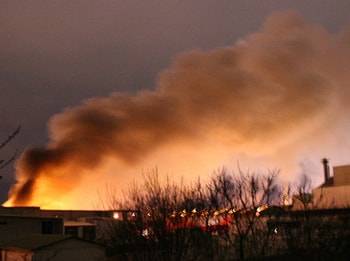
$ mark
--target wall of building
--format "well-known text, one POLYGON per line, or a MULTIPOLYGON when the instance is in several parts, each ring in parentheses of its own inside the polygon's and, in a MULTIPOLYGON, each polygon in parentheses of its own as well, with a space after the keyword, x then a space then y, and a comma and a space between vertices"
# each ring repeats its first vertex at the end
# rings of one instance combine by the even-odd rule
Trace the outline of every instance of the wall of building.
POLYGON ((91 224, 80 222, 76 222, 72 224, 72 222, 66 223, 65 221, 64 228, 64 234, 67 235, 84 239, 92 241, 96 239, 96 226, 95 224, 91 224))
POLYGON ((63 220, 55 218, 44 218, 12 216, 0 216, 0 239, 8 239, 8 237, 17 237, 25 235, 34 234, 63 234, 63 220))
POLYGON ((320 187, 313 190, 313 205, 317 208, 345 208, 350 207, 350 186, 332 186, 328 187, 320 187))
POLYGON ((112 211, 106 210, 40 210, 40 214, 41 216, 50 217, 60 217, 66 220, 80 220, 84 218, 95 217, 108 218, 112 218, 114 212, 112 211))
POLYGON ((333 168, 334 178, 334 186, 350 186, 350 165, 346 165, 344 166, 337 166, 333 168))

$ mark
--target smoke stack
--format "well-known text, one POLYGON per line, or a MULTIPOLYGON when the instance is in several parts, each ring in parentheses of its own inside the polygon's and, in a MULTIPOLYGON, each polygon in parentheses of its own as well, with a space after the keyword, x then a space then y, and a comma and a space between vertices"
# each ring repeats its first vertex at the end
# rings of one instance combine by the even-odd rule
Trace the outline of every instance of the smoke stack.
POLYGON ((322 160, 323 168, 324 166, 324 171, 325 183, 327 183, 328 179, 329 181, 330 175, 329 160, 327 158, 323 158, 322 160))

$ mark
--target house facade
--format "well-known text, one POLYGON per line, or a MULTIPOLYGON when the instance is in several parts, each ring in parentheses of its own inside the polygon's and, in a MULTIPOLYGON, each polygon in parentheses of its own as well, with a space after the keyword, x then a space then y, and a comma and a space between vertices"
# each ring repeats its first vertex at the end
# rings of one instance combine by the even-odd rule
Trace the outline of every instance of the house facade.
POLYGON ((105 247, 93 242, 71 237, 67 237, 62 235, 30 235, 17 238, 14 240, 9 240, 2 244, 5 246, 0 246, 0 261, 45 261, 49 260, 52 261, 74 261, 78 260, 91 261, 103 261, 107 259, 105 249, 105 247))

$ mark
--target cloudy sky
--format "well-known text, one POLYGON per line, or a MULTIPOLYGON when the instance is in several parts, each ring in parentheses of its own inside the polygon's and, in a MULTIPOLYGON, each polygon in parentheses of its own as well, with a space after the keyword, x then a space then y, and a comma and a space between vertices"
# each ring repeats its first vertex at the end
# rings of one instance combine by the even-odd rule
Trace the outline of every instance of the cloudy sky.
MULTIPOLYGON (((47 141, 47 121, 52 115, 61 111, 66 107, 78 104, 85 99, 97 96, 105 96, 113 92, 134 92, 138 90, 153 87, 158 73, 169 65, 176 54, 193 49, 202 49, 206 50, 230 45, 251 32, 259 30, 265 18, 274 12, 291 9, 297 11, 308 21, 320 24, 333 33, 349 24, 350 1, 346 0, 191 0, 86 0, 36 1, 1 0, 0 5, 0 120, 0 135, 5 138, 7 134, 19 124, 22 124, 22 132, 1 155, 4 157, 16 148, 20 151, 29 146, 44 145, 47 141)), ((14 180, 13 169, 10 167, 2 171, 3 178, 0 184, 0 199, 4 199, 10 185, 14 180)))

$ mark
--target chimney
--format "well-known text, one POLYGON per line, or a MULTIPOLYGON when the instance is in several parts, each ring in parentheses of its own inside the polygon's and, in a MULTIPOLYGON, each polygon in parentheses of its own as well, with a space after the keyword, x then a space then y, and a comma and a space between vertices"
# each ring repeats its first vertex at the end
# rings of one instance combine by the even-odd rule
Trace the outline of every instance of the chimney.
POLYGON ((329 165, 329 160, 327 158, 323 158, 322 161, 323 166, 324 170, 324 175, 325 181, 324 181, 326 184, 329 179, 330 177, 330 169, 328 163, 329 165))

